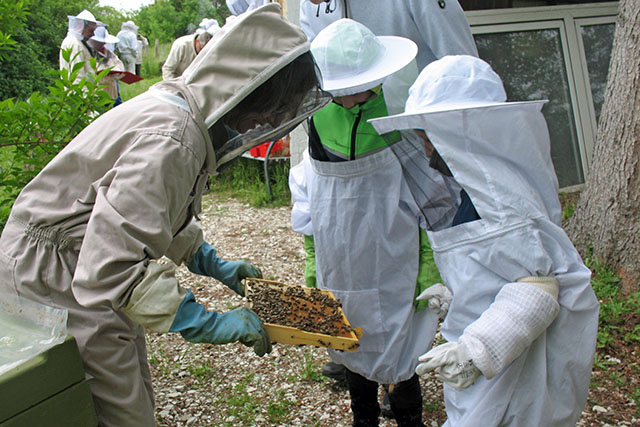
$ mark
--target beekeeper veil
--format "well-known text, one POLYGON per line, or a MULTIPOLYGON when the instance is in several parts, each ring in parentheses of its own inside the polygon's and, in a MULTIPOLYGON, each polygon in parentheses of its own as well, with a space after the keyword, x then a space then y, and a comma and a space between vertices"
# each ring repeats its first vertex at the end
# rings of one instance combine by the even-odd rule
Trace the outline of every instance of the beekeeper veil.
POLYGON ((122 23, 121 27, 121 31, 129 31, 137 35, 138 27, 133 21, 126 21, 122 23))
POLYGON ((330 101, 330 96, 320 91, 312 57, 307 55, 310 45, 301 29, 282 18, 278 3, 271 3, 251 12, 240 15, 234 25, 221 28, 184 72, 182 77, 187 88, 198 106, 206 127, 210 128, 231 112, 240 110, 267 114, 278 119, 267 123, 260 124, 234 137, 215 149, 217 170, 246 151, 264 142, 275 140, 286 134, 305 119, 330 101), (290 81, 286 91, 274 91, 271 97, 261 104, 247 108, 246 103, 272 83, 271 77, 285 73, 294 74, 296 63, 287 68, 293 61, 307 58, 310 72, 304 75, 306 79, 302 86, 296 81, 290 81), (256 46, 263 46, 258 53, 256 46))
MULTIPOLYGON (((506 95, 500 78, 487 63, 476 57, 460 55, 446 57, 427 65, 411 88, 405 113, 389 117, 371 120, 372 125, 382 134, 395 130, 405 130, 409 136, 416 129, 423 130, 452 173, 455 180, 469 195, 479 215, 486 223, 498 228, 527 217, 545 216, 558 223, 560 213, 557 197, 558 184, 550 155, 550 146, 547 127, 541 109, 546 101, 506 102, 506 95)), ((426 179, 420 176, 421 169, 416 169, 414 177, 418 183, 426 179)), ((418 184, 413 190, 421 191, 418 184)), ((418 149, 424 152, 424 145, 418 149)))
POLYGON ((95 28, 99 23, 91 12, 85 9, 80 13, 76 16, 68 15, 68 32, 77 38, 77 39, 82 41, 84 38, 83 32, 86 26, 92 26, 95 28))

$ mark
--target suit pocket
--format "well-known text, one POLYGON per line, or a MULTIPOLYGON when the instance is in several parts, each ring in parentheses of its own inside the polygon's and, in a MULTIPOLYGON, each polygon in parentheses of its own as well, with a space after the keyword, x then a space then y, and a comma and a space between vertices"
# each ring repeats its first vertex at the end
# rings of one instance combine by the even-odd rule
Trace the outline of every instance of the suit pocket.
POLYGON ((359 341, 360 345, 357 352, 382 352, 386 345, 385 333, 379 293, 378 289, 370 289, 366 290, 349 291, 339 290, 330 290, 341 303, 348 320, 352 327, 358 327, 363 329, 363 335, 359 341))

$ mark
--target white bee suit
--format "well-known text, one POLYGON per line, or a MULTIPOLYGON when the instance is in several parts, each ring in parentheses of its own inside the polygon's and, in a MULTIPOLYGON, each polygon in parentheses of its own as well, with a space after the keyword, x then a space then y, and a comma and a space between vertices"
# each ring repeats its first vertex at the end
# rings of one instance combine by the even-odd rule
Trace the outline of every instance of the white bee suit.
MULTIPOLYGON (((468 326, 476 321, 492 304, 504 286, 527 276, 551 276, 559 281, 559 313, 551 325, 505 368, 489 381, 483 375, 469 388, 459 391, 445 385, 445 401, 448 418, 446 426, 567 426, 575 424, 586 401, 595 346, 599 306, 590 284, 590 273, 560 225, 561 211, 557 196, 557 180, 551 160, 547 126, 541 111, 544 102, 502 103, 473 108, 455 105, 430 112, 408 114, 371 121, 378 132, 384 133, 397 129, 423 129, 462 188, 467 192, 481 219, 437 231, 428 232, 435 259, 443 281, 453 293, 453 299, 441 329, 443 337, 449 342, 458 342, 468 326)), ((451 92, 451 85, 441 75, 442 90, 451 92)), ((484 326, 483 334, 491 336, 493 328, 484 326)))
POLYGON ((292 170, 290 182, 297 197, 295 211, 292 215, 294 230, 314 234, 318 288, 331 290, 341 302, 346 315, 352 325, 364 329, 357 352, 330 351, 332 359, 351 370, 379 383, 388 384, 407 380, 413 376, 417 362, 417 357, 430 347, 437 325, 437 317, 427 309, 416 313, 413 302, 418 271, 418 221, 419 211, 404 180, 399 161, 389 148, 368 156, 348 162, 320 162, 305 156, 304 160, 292 170), (309 209, 309 217, 303 212, 307 202, 309 209))

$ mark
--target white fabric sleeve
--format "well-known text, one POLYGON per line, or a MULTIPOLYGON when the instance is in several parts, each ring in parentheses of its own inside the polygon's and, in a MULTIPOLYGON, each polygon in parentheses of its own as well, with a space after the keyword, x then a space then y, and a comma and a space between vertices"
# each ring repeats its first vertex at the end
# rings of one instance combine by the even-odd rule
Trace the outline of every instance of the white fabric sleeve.
POLYGON ((303 160, 297 165, 291 168, 289 176, 289 186, 294 202, 291 214, 291 221, 292 229, 299 233, 307 235, 313 235, 313 227, 311 219, 309 198, 308 191, 310 178, 309 173, 312 167, 306 150, 303 156, 303 160))
POLYGON ((546 291, 528 283, 508 283, 500 291, 491 305, 477 320, 466 327, 459 341, 466 345, 474 363, 481 371, 485 377, 489 379, 500 373, 528 347, 534 340, 538 338, 555 319, 559 311, 559 305, 555 298, 546 291))
MULTIPOLYGON (((409 0, 409 7, 412 11, 414 17, 420 17, 422 24, 418 26, 424 44, 430 48, 437 60, 448 55, 465 55, 478 56, 476 44, 473 38, 469 24, 462 8, 458 2, 447 2, 445 8, 441 8, 437 1, 409 0)), ((422 47, 422 43, 417 43, 422 47)))
POLYGON ((152 260, 148 265, 142 280, 134 289, 127 304, 122 310, 133 320, 145 327, 157 333, 164 333, 168 332, 174 320, 178 308, 187 294, 186 290, 179 286, 178 282, 174 275, 174 265, 160 265, 152 260))

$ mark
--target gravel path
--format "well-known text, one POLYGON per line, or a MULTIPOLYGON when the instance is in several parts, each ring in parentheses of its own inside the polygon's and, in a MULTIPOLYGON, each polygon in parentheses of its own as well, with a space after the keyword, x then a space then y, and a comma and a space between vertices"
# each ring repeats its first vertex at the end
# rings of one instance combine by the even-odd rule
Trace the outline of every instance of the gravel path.
MULTIPOLYGON (((221 346, 192 344, 185 341, 177 334, 158 335, 150 332, 148 336, 148 356, 153 376, 158 422, 160 426, 347 426, 351 424, 350 401, 345 386, 321 375, 320 370, 329 359, 325 349, 312 347, 297 347, 275 344, 272 353, 258 358, 252 350, 240 344, 221 346)), ((205 197, 201 218, 207 241, 218 247, 218 254, 226 259, 245 259, 260 267, 265 278, 291 284, 303 284, 304 253, 302 236, 292 231, 289 223, 290 211, 289 207, 256 209, 236 200, 221 200, 210 194, 205 197)), ((182 285, 192 290, 199 302, 212 310, 226 311, 247 302, 216 280, 191 274, 186 268, 180 267, 176 273, 182 285)), ((445 420, 440 386, 435 380, 423 381, 425 397, 424 419, 427 426, 440 424, 445 420)), ((381 417, 381 426, 396 426, 395 422, 381 417)))
MULTIPOLYGON (((275 344, 272 353, 260 358, 250 349, 239 344, 221 346, 189 344, 177 334, 159 335, 150 332, 147 339, 149 360, 156 394, 157 417, 159 426, 350 426, 352 421, 348 392, 343 385, 322 376, 319 371, 329 359, 325 349, 310 347, 297 347, 275 344)), ((291 230, 289 223, 290 207, 256 209, 236 200, 223 200, 209 193, 205 198, 201 217, 207 240, 218 248, 219 255, 226 259, 245 259, 260 267, 265 278, 291 284, 303 284, 304 253, 302 237, 291 230)), ((192 290, 199 302, 212 310, 227 311, 247 302, 214 279, 193 275, 182 266, 176 273, 182 284, 192 290)), ((440 383, 433 377, 421 378, 424 404, 423 417, 426 426, 439 426, 446 420, 440 383)), ((578 425, 612 425, 598 422, 585 416, 578 425)), ((381 426, 396 426, 395 422, 381 417, 381 426)))

